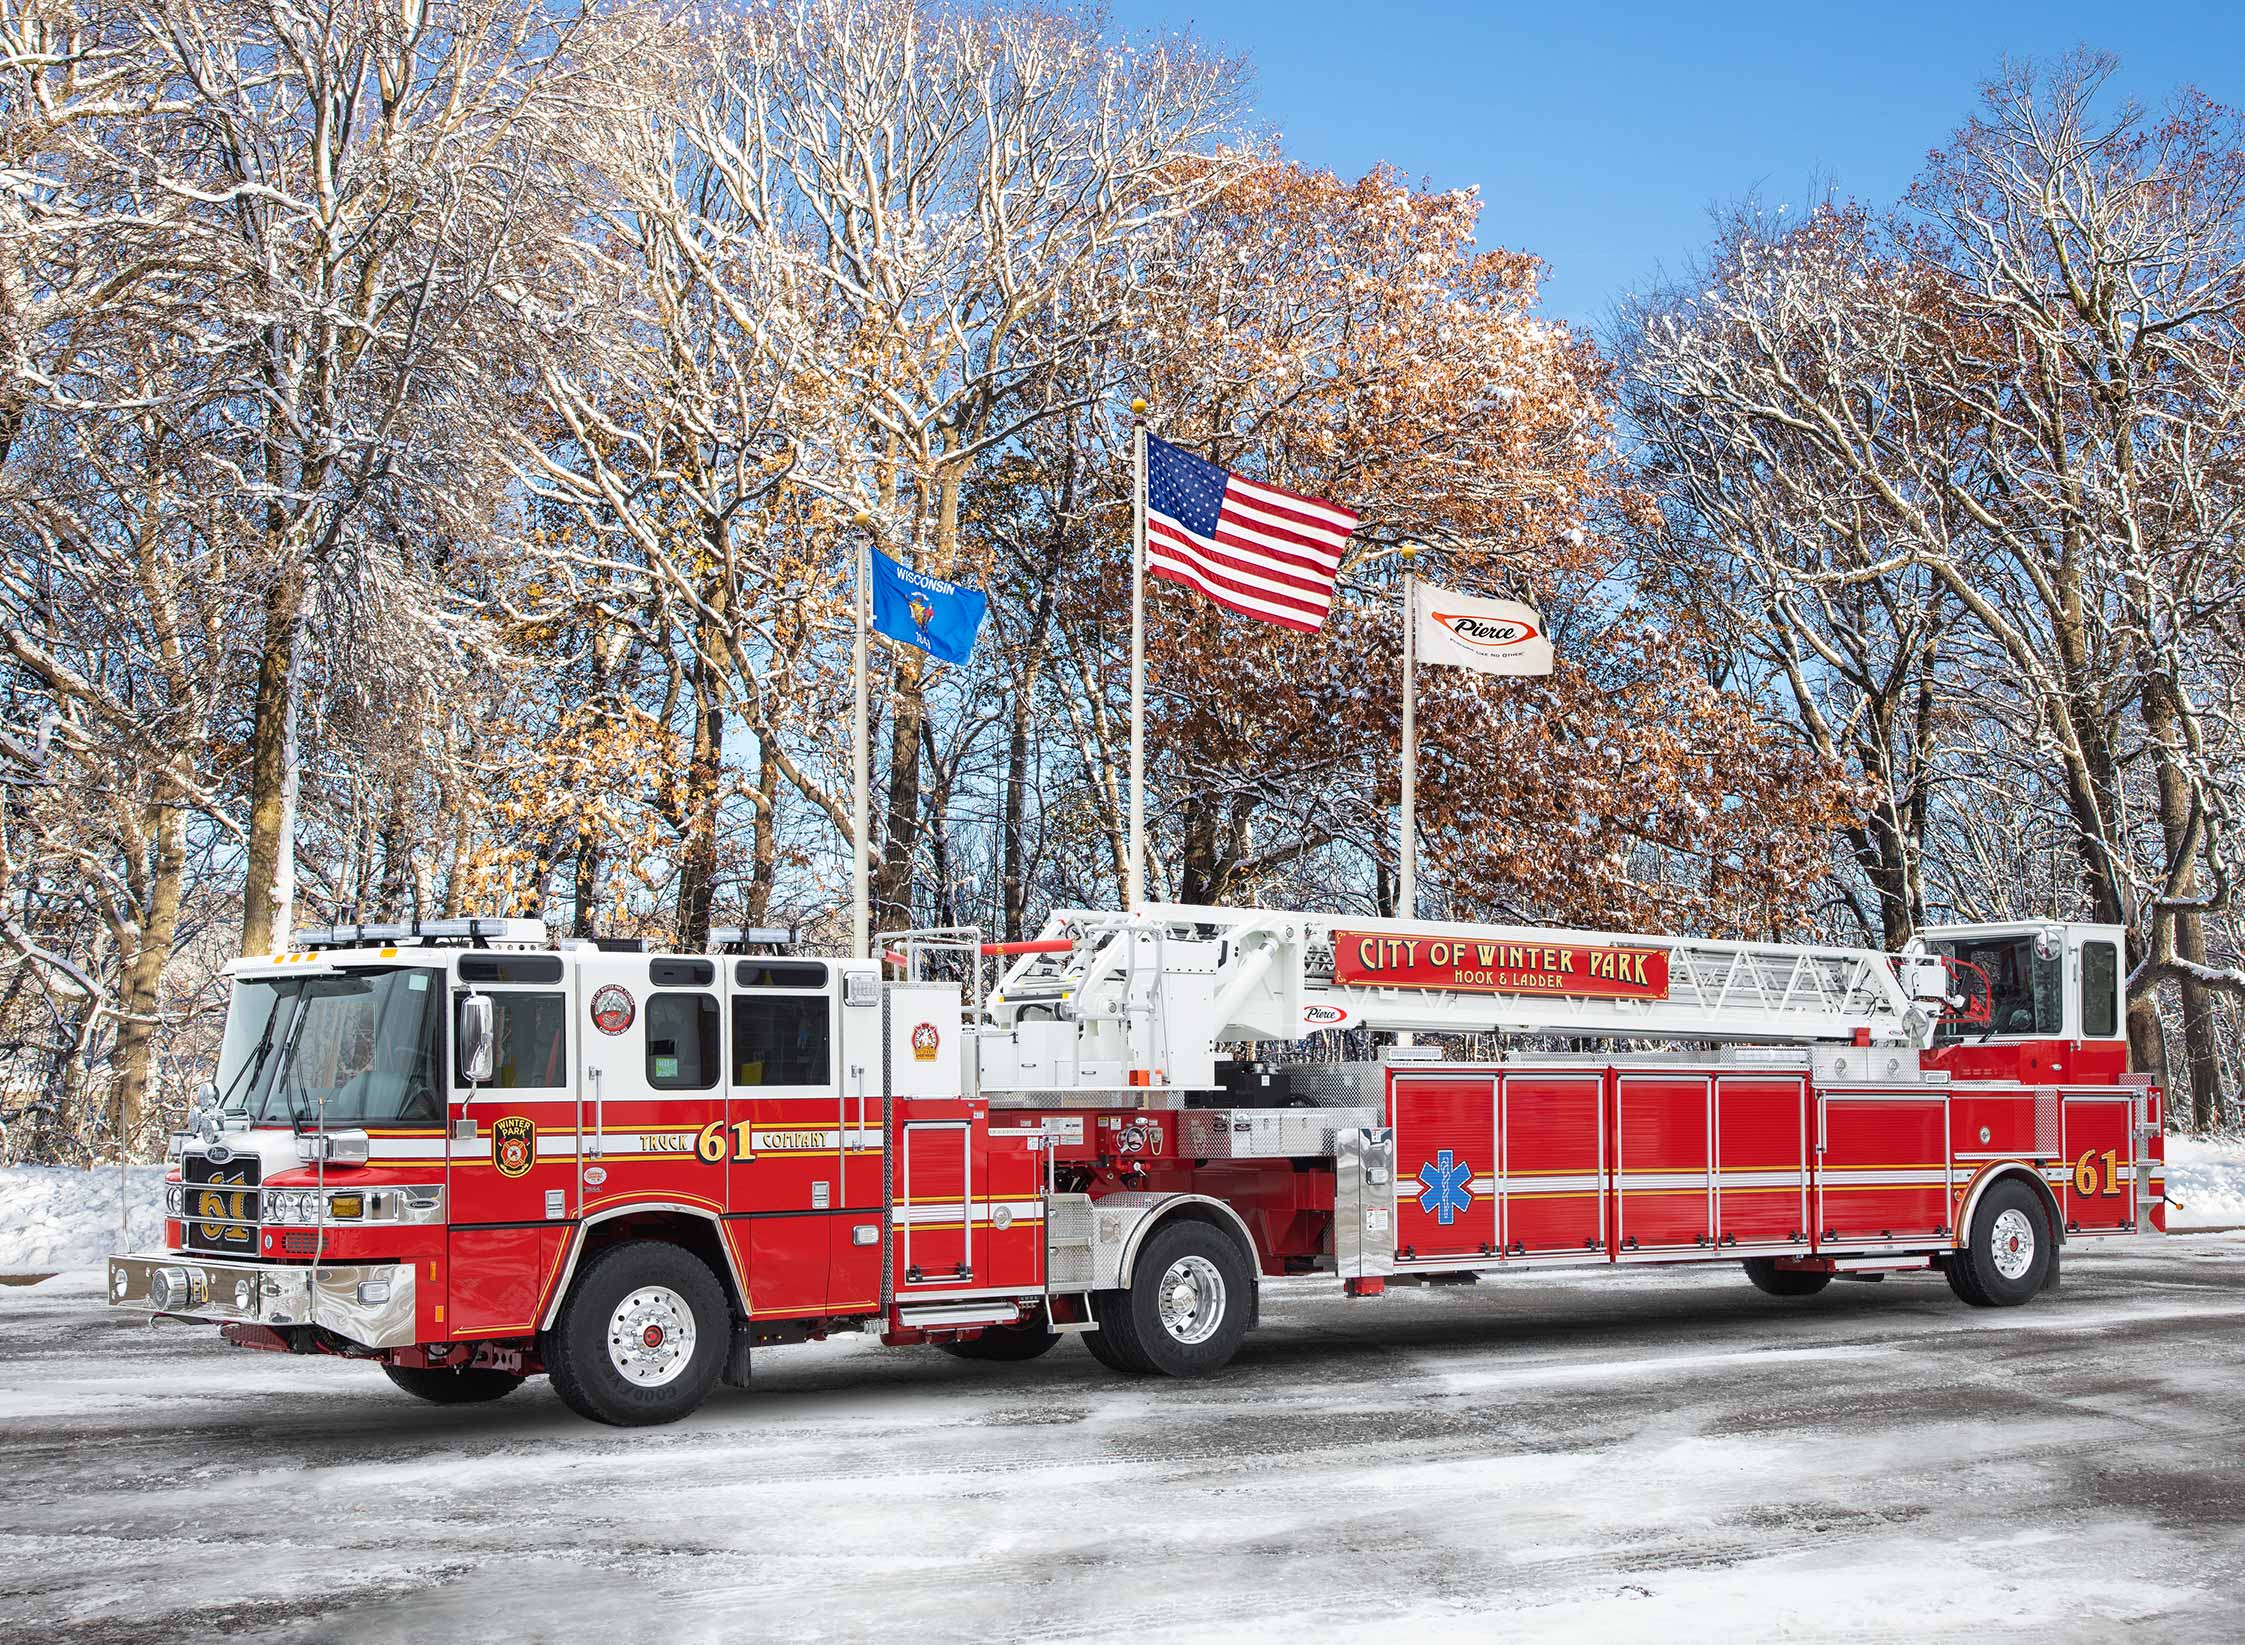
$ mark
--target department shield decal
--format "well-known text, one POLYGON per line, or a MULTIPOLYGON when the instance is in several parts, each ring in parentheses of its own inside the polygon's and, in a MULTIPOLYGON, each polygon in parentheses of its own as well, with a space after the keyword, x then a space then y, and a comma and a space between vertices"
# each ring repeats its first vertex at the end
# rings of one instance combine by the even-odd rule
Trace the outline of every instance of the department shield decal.
POLYGON ((525 1116, 508 1116, 497 1121, 492 1127, 492 1160, 501 1175, 511 1179, 527 1175, 536 1161, 536 1125, 525 1116))

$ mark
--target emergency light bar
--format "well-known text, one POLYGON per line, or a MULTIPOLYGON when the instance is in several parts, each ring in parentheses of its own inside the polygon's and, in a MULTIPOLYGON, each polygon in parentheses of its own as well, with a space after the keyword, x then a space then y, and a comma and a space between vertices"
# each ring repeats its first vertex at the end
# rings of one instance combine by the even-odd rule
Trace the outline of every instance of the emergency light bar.
POLYGON ((289 934, 288 948, 311 950, 358 945, 407 943, 425 941, 463 940, 483 945, 495 943, 543 947, 549 935, 543 921, 531 918, 476 916, 426 920, 379 922, 339 922, 330 926, 300 928, 289 934))
POLYGON ((712 927, 710 935, 713 946, 720 951, 757 946, 776 948, 791 948, 798 942, 799 930, 793 927, 712 927))

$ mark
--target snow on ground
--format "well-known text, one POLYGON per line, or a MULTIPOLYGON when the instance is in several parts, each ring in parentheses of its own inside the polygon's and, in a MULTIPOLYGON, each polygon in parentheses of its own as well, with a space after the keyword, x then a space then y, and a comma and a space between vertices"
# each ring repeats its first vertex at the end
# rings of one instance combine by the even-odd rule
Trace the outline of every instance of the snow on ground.
MULTIPOLYGON (((0 1274, 48 1273, 99 1267, 120 1245, 120 1178, 115 1164, 90 1169, 25 1166, 0 1167, 0 1274)), ((163 1166, 131 1166, 125 1194, 130 1206, 130 1242, 133 1249, 160 1244, 163 1166)))
POLYGON ((725 1390, 677 1427, 621 1432, 580 1422, 538 1381, 493 1407, 434 1409, 404 1398, 368 1366, 227 1349, 210 1330, 109 1316, 91 1273, 0 1292, 0 1637, 120 1645, 218 1636, 253 1645, 411 1645, 443 1638, 692 1645, 764 1638, 1198 1642, 1400 1639, 1735 1645, 1739 1640, 2234 1645, 2245 1563, 2244 1235, 2205 1234, 2074 1246, 2060 1289, 2019 1310, 1965 1308, 1934 1275, 1838 1286, 1799 1302, 1761 1296, 1730 1267, 1507 1279, 1351 1302, 1320 1281, 1272 1282, 1259 1329, 1229 1370, 1195 1383, 1113 1376, 1073 1342, 1028 1366, 977 1365, 859 1337, 759 1352, 750 1390, 725 1390))
POLYGON ((2179 1204, 2169 1207, 2170 1230, 2245 1226, 2245 1136, 2171 1136, 2166 1139, 2167 1195, 2179 1204))

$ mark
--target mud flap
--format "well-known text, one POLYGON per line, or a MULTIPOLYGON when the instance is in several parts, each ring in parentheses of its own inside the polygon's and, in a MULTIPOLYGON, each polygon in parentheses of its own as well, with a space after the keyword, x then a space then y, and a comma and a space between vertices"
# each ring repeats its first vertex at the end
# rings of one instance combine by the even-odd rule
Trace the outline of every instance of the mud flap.
POLYGON ((2063 1245, 2063 1241, 2053 1241, 2050 1250, 2050 1259, 2046 1276, 2041 1291, 2057 1291, 2060 1287, 2060 1274, 2063 1245))
POLYGON ((727 1355, 720 1377, 721 1382, 726 1386, 738 1389, 750 1387, 751 1354, 754 1331, 747 1321, 736 1321, 732 1326, 727 1355))

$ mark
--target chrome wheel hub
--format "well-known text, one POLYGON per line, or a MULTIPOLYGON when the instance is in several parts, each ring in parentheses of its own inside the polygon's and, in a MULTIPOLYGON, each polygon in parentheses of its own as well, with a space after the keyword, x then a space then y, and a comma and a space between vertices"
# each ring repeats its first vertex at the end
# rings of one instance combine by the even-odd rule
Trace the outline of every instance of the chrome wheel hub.
POLYGON ((648 1286, 627 1294, 612 1313, 606 1335, 609 1355, 614 1368, 628 1382, 641 1387, 661 1387, 676 1379, 692 1360, 696 1338, 695 1317, 683 1297, 665 1286, 648 1286))
POLYGON ((2032 1266, 2036 1251, 2036 1235, 2032 1219, 2023 1211, 2012 1207, 1999 1213, 1994 1222, 1992 1244, 1994 1266, 2003 1278, 2015 1281, 2024 1277, 2032 1266))
POLYGON ((1223 1323, 1227 1299, 1224 1278, 1212 1262, 1199 1255, 1186 1255, 1172 1263, 1162 1277, 1157 1294, 1160 1319, 1166 1333, 1180 1344, 1193 1345, 1209 1339, 1223 1323))

